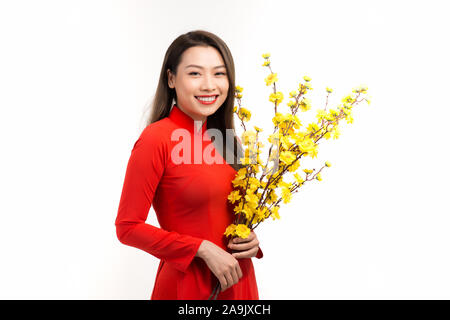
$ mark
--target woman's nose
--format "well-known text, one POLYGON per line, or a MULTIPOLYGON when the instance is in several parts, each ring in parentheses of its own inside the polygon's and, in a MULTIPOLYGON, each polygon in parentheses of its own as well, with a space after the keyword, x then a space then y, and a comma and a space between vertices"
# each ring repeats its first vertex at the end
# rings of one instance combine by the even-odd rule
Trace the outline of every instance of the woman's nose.
POLYGON ((202 82, 202 89, 205 90, 211 90, 215 89, 215 85, 213 77, 208 75, 205 75, 202 82))

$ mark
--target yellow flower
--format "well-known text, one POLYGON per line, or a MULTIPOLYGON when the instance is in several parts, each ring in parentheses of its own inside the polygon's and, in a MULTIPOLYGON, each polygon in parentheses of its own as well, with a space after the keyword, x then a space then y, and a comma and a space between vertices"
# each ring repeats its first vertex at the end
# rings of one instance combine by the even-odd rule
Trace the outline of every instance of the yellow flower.
POLYGON ((234 106, 233 111, 234 114, 237 110, 237 106, 234 106))
POLYGON ((307 82, 308 82, 312 79, 307 76, 304 76, 303 79, 307 82))
POLYGON ((313 151, 316 147, 314 140, 309 138, 305 138, 303 141, 299 141, 298 143, 299 149, 300 147, 301 152, 305 152, 308 153, 313 151))
POLYGON ((246 179, 245 175, 240 175, 238 174, 232 181, 233 186, 236 187, 245 187, 245 179, 246 179))
POLYGON ((261 56, 265 59, 268 59, 270 57, 270 53, 265 53, 261 56))
POLYGON ((334 128, 333 126, 333 132, 332 130, 333 138, 334 139, 338 139, 339 135, 340 137, 340 132, 339 127, 335 126, 334 128))
POLYGON ((236 230, 236 226, 235 224, 231 224, 225 229, 227 230, 223 233, 227 236, 234 235, 236 230))
POLYGON ((284 203, 286 203, 286 204, 290 202, 292 195, 289 189, 290 188, 282 188, 282 196, 281 194, 284 203))
POLYGON ((246 225, 242 224, 238 224, 235 229, 235 234, 241 238, 245 238, 244 239, 248 237, 249 236, 251 231, 246 225))
POLYGON ((291 164, 291 165, 288 169, 289 172, 296 172, 300 165, 300 162, 298 161, 294 162, 296 163, 291 164))
MULTIPOLYGON (((254 190, 255 190, 260 187, 260 183, 259 179, 258 179, 254 177, 249 177, 248 184, 249 182, 249 189, 254 190)), ((259 202, 259 199, 258 200, 259 202)))
POLYGON ((322 181, 321 173, 319 173, 316 175, 316 179, 320 181, 322 181))
POLYGON ((294 154, 292 152, 288 151, 282 151, 280 155, 280 160, 286 164, 287 165, 291 164, 296 158, 294 154))
MULTIPOLYGON (((275 116, 272 119, 272 121, 276 127, 278 125, 283 121, 283 114, 279 112, 276 112, 275 116)), ((269 141, 270 143, 270 140, 269 141)))
POLYGON ((277 101, 278 104, 280 104, 283 100, 284 97, 282 92, 275 92, 277 93, 272 93, 269 97, 269 101, 273 102, 277 101))
POLYGON ((241 120, 246 122, 250 120, 251 116, 251 112, 249 110, 242 107, 241 107, 238 112, 238 116, 241 120))
POLYGON ((241 195, 240 195, 238 190, 231 192, 229 196, 228 195, 228 200, 232 203, 234 204, 235 202, 236 201, 240 199, 241 197, 241 195))
POLYGON ((315 123, 310 123, 307 128, 307 130, 311 132, 311 133, 315 132, 313 133, 318 133, 316 132, 320 129, 319 126, 315 123))
POLYGON ((242 140, 242 144, 246 145, 250 145, 255 143, 256 139, 256 134, 255 132, 250 130, 247 130, 243 132, 241 136, 242 140))
POLYGON ((256 126, 254 126, 255 131, 259 132, 264 131, 262 129, 256 126))
POLYGON ((309 174, 313 172, 313 170, 309 169, 303 169, 303 171, 307 174, 309 174))
POLYGON ((241 93, 242 93, 243 89, 242 87, 238 86, 235 87, 236 92, 241 93))
POLYGON ((255 214, 256 222, 262 221, 266 218, 266 214, 267 208, 265 207, 261 208, 259 208, 255 210, 255 214))
POLYGON ((279 206, 275 206, 271 209, 272 215, 273 220, 278 219, 280 219, 279 212, 278 214, 279 206))
POLYGON ((349 95, 348 95, 342 99, 342 102, 347 103, 353 103, 354 101, 353 97, 349 95))
POLYGON ((289 93, 290 97, 295 97, 299 94, 298 93, 295 89, 294 91, 292 91, 289 93))
POLYGON ((290 108, 294 108, 297 104, 295 100, 289 100, 287 103, 287 104, 290 108))
POLYGON ((306 89, 310 90, 314 90, 313 89, 309 83, 307 83, 304 85, 306 89))
POLYGON ((332 93, 333 89, 332 89, 328 87, 326 87, 326 91, 329 93, 332 93))
POLYGON ((296 174, 295 172, 294 177, 296 181, 299 185, 303 184, 304 180, 297 172, 296 174))
POLYGON ((300 102, 300 108, 302 111, 306 111, 310 109, 311 109, 311 100, 307 98, 303 98, 300 102))
POLYGON ((325 163, 326 168, 327 167, 331 167, 331 163, 327 161, 325 163))
POLYGON ((258 196, 255 194, 247 194, 246 193, 245 198, 249 207, 252 208, 256 208, 258 204, 259 200, 258 196))
POLYGON ((278 73, 271 73, 270 75, 265 78, 266 85, 268 86, 272 84, 277 81, 278 81, 277 74, 278 73))
POLYGON ((265 60, 263 64, 261 65, 264 66, 269 66, 270 64, 270 60, 265 60))

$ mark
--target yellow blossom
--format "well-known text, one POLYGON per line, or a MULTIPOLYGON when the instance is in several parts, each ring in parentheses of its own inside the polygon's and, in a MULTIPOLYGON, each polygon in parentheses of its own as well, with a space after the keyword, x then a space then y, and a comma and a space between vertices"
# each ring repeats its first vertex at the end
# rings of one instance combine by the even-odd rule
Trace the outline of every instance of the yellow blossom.
POLYGON ((268 75, 265 79, 266 85, 268 86, 274 83, 274 82, 278 81, 277 74, 278 73, 272 73, 268 75))
POLYGON ((270 53, 265 53, 261 55, 263 56, 262 57, 265 59, 267 59, 271 56, 270 53))
POLYGON ((292 195, 289 189, 290 188, 282 188, 282 196, 281 194, 284 203, 286 203, 286 204, 290 202, 292 195))
POLYGON ((254 126, 255 131, 259 132, 263 131, 260 127, 254 126))
POLYGON ((316 179, 320 181, 322 181, 321 173, 319 173, 316 175, 316 179))
POLYGON ((326 91, 329 93, 332 93, 333 89, 332 89, 328 87, 326 87, 326 91))
POLYGON ((303 79, 307 82, 308 82, 312 79, 307 76, 304 76, 303 79))
POLYGON ((328 161, 326 161, 325 164, 326 167, 331 167, 331 163, 328 161))
POLYGON ((273 102, 277 101, 278 104, 280 104, 283 100, 284 97, 282 92, 275 92, 277 93, 272 93, 269 97, 269 101, 273 102))
POLYGON ((235 234, 241 238, 245 238, 244 239, 248 237, 249 236, 251 231, 246 225, 242 224, 238 224, 235 229, 235 234))
POLYGON ((245 187, 245 182, 244 180, 246 179, 245 175, 237 175, 232 181, 233 186, 236 187, 245 187))
POLYGON ((315 123, 310 123, 307 128, 307 130, 311 132, 312 133, 318 133, 316 132, 320 129, 319 126, 315 123))
POLYGON ((279 207, 280 206, 274 206, 271 210, 272 213, 271 213, 273 220, 278 219, 280 219, 279 212, 278 213, 279 207))
POLYGON ((238 112, 238 116, 242 121, 246 122, 250 120, 251 116, 251 112, 249 110, 242 107, 241 107, 238 112))
POLYGON ((280 160, 286 164, 287 165, 291 164, 296 158, 294 154, 292 152, 288 151, 284 151, 280 153, 280 160))
POLYGON ((243 89, 242 87, 238 86, 235 87, 236 92, 241 93, 242 93, 243 89))
POLYGON ((290 108, 294 108, 297 104, 295 100, 289 100, 287 103, 287 104, 290 108))
POLYGON ((345 96, 342 100, 342 102, 347 103, 353 103, 354 101, 353 97, 349 95, 345 96))
MULTIPOLYGON (((256 194, 252 193, 251 194, 247 194, 246 193, 245 198, 247 205, 251 208, 256 208, 258 204, 259 200, 258 196, 256 194)), ((249 191, 251 191, 250 189, 249 191)))
POLYGON ((292 98, 297 96, 298 94, 298 93, 295 89, 293 92, 292 90, 289 94, 291 98, 292 96, 292 98))
POLYGON ((297 143, 302 153, 303 152, 309 153, 312 152, 316 147, 316 145, 313 139, 309 138, 305 138, 304 140, 300 141, 297 143))
POLYGON ((256 139, 256 134, 254 131, 250 130, 247 130, 243 132, 241 136, 242 140, 242 144, 247 145, 251 145, 255 143, 256 139))
POLYGON ((304 86, 305 88, 309 90, 313 90, 313 89, 309 83, 306 83, 304 86))
POLYGON ((288 169, 289 172, 294 172, 299 168, 300 164, 300 163, 301 162, 297 161, 293 163, 292 163, 290 167, 288 169))
POLYGON ((311 169, 303 169, 303 170, 307 175, 312 173, 314 171, 311 169))
POLYGON ((240 195, 238 190, 234 191, 232 191, 228 197, 228 199, 230 202, 234 204, 235 202, 236 201, 240 199, 241 197, 241 195, 240 195))
POLYGON ((334 128, 333 126, 333 132, 332 130, 333 138, 334 139, 338 139, 339 135, 340 137, 340 132, 339 127, 335 126, 334 128))
POLYGON ((270 60, 265 60, 263 64, 261 65, 264 66, 269 66, 270 64, 270 60))
POLYGON ((294 175, 293 175, 296 181, 299 185, 303 184, 304 180, 298 173, 294 173, 294 175))
POLYGON ((303 98, 300 102, 300 108, 302 111, 306 111, 310 109, 311 109, 311 103, 310 99, 306 98, 303 98))
POLYGON ((223 233, 227 236, 231 236, 229 235, 233 236, 235 234, 236 226, 235 224, 231 224, 225 229, 227 230, 223 233))

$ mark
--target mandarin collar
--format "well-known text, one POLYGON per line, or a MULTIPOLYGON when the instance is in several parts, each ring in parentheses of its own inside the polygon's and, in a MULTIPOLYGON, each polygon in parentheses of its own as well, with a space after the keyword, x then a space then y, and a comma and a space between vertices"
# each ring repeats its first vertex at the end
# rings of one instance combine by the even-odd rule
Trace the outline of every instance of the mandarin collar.
MULTIPOLYGON (((187 129, 190 133, 194 133, 195 126, 194 119, 193 119, 188 115, 181 110, 176 104, 174 104, 169 114, 169 118, 181 127, 187 129)), ((201 134, 203 135, 206 130, 207 123, 207 119, 206 119, 203 124, 201 128, 201 134)), ((196 132, 200 133, 200 130, 196 132)))

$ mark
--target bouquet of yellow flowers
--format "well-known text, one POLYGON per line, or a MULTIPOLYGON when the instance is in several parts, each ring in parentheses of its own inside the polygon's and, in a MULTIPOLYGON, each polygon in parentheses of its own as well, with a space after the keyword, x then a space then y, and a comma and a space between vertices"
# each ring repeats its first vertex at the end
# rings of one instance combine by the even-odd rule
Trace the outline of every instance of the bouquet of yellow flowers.
MULTIPOLYGON (((328 139, 336 139, 340 136, 339 122, 344 119, 349 123, 353 123, 353 107, 364 101, 370 104, 366 86, 361 86, 354 88, 352 94, 347 95, 342 99, 342 103, 335 108, 327 109, 329 97, 333 90, 327 87, 326 103, 324 109, 318 110, 316 115, 317 121, 308 124, 305 129, 297 115, 299 109, 303 112, 311 110, 311 100, 306 97, 309 90, 313 90, 310 83, 311 79, 305 75, 297 90, 289 92, 290 99, 287 103, 290 112, 284 113, 279 112, 278 108, 284 98, 284 94, 276 89, 277 73, 273 73, 270 62, 270 53, 262 54, 265 60, 262 66, 267 67, 271 72, 265 79, 266 85, 274 87, 268 101, 274 103, 273 132, 268 138, 270 145, 266 165, 262 163, 260 156, 263 145, 259 140, 260 127, 254 126, 254 130, 248 130, 244 124, 251 119, 251 111, 241 106, 243 87, 236 86, 235 95, 238 105, 233 109, 239 119, 244 130, 241 137, 244 151, 244 157, 240 159, 243 166, 237 173, 233 181, 233 191, 229 194, 228 199, 234 206, 235 219, 233 224, 229 225, 225 231, 225 236, 247 238, 252 230, 268 218, 279 219, 279 210, 281 201, 286 204, 290 202, 293 194, 308 181, 317 180, 322 181, 321 171, 326 167, 331 167, 330 162, 326 161, 318 170, 305 168, 300 170, 300 157, 306 157, 317 158, 318 150, 318 142, 323 138, 328 139), (294 177, 293 181, 284 181, 285 175, 289 171, 294 177)), ((210 297, 216 299, 220 286, 219 281, 210 297)))

